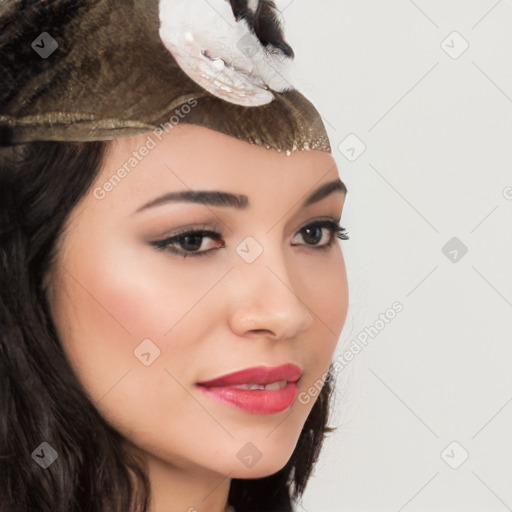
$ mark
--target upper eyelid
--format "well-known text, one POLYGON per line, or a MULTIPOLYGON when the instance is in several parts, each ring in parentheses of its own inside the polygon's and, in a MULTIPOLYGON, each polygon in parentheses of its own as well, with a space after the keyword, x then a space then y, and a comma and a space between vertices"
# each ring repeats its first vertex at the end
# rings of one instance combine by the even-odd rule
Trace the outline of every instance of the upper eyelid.
MULTIPOLYGON (((212 225, 204 224, 202 225, 185 228, 175 233, 166 236, 160 239, 161 241, 164 240, 174 239, 191 234, 203 233, 208 234, 214 234, 222 236, 222 230, 218 226, 212 225)), ((331 216, 327 216, 308 221, 303 224, 293 233, 294 235, 298 233, 303 229, 312 225, 324 222, 334 222, 335 224, 339 224, 341 220, 331 216)))
POLYGON ((209 232, 207 233, 222 235, 222 231, 219 227, 215 225, 204 224, 202 225, 198 225, 182 228, 178 231, 171 234, 167 234, 159 238, 159 240, 166 240, 171 239, 190 234, 202 233, 209 232))

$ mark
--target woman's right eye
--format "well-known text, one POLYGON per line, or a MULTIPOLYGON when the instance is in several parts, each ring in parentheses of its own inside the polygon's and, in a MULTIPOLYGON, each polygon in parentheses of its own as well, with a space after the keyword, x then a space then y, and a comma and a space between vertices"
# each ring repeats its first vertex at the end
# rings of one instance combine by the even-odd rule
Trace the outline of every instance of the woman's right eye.
POLYGON ((225 247, 225 244, 220 233, 212 231, 198 230, 196 231, 190 231, 182 233, 157 241, 151 242, 151 245, 162 250, 168 251, 174 254, 182 255, 184 258, 188 256, 200 256, 208 254, 213 250, 225 247), (206 248, 207 244, 204 243, 207 238, 220 243, 211 248, 206 248))

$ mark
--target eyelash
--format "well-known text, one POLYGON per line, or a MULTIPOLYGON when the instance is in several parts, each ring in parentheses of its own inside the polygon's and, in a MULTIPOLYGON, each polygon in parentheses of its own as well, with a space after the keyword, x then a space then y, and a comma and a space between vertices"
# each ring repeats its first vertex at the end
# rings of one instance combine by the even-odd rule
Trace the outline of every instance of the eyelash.
MULTIPOLYGON (((224 245, 215 248, 202 251, 185 251, 181 249, 177 249, 172 246, 178 243, 188 236, 198 236, 202 238, 207 237, 217 241, 222 239, 222 235, 217 232, 209 230, 200 229, 198 230, 191 230, 182 232, 162 240, 151 242, 151 245, 160 250, 167 251, 184 257, 191 256, 193 257, 206 255, 216 249, 223 248, 224 245)), ((317 247, 313 244, 304 244, 318 250, 322 250, 327 251, 332 247, 336 238, 343 240, 350 239, 346 232, 346 228, 340 226, 336 221, 330 220, 322 220, 314 222, 303 227, 296 233, 298 233, 309 228, 327 228, 332 235, 328 243, 317 247)))

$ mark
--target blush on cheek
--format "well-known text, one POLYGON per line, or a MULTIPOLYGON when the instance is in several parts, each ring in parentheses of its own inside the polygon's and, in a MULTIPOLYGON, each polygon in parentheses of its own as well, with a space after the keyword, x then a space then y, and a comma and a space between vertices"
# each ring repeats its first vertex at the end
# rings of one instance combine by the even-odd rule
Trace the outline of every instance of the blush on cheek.
MULTIPOLYGON (((122 338, 132 350, 145 338, 158 338, 171 327, 172 314, 165 315, 161 297, 157 296, 154 289, 149 289, 139 284, 136 279, 130 279, 121 277, 116 279, 107 276, 107 280, 97 284, 96 296, 102 307, 100 312, 96 304, 89 302, 85 314, 94 325, 98 337, 111 337, 117 339, 122 338)), ((174 309, 168 301, 162 301, 166 303, 167 309, 174 309)))
POLYGON ((119 266, 114 270, 105 266, 97 269, 91 268, 84 272, 81 281, 88 283, 87 292, 72 279, 65 285, 70 289, 69 299, 63 303, 74 303, 72 324, 80 327, 80 331, 89 338, 106 345, 119 344, 119 348, 134 358, 133 351, 144 339, 149 338, 163 350, 174 336, 166 336, 171 330, 175 333, 175 326, 191 329, 190 321, 198 327, 197 317, 209 301, 203 298, 211 286, 209 282, 196 286, 191 286, 189 278, 169 276, 168 268, 159 268, 145 262, 139 264, 136 269, 119 266))
POLYGON ((94 405, 107 394, 112 395, 110 391, 127 372, 138 367, 133 351, 139 342, 135 337, 129 327, 126 331, 127 322, 121 311, 127 307, 133 311, 137 304, 130 303, 128 296, 123 297, 116 288, 109 289, 103 286, 101 292, 89 280, 89 287, 87 291, 70 276, 64 276, 62 285, 55 291, 54 316, 59 337, 64 350, 75 373, 94 405))

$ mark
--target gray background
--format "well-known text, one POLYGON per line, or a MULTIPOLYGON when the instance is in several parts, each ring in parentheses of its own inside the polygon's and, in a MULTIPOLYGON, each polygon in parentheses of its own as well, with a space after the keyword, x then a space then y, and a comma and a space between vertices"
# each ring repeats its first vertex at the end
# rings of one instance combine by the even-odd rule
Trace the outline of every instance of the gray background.
POLYGON ((341 224, 347 228, 352 240, 342 242, 349 276, 350 308, 337 355, 398 300, 403 308, 337 376, 336 408, 331 424, 340 427, 328 440, 301 507, 306 511, 512 511, 512 271, 512 0, 449 1, 280 0, 288 40, 296 52, 293 84, 314 102, 326 122, 341 177, 349 188, 341 224), (360 155, 353 138, 341 143, 352 133, 367 147, 360 155), (455 236, 455 246, 441 250, 455 236))

